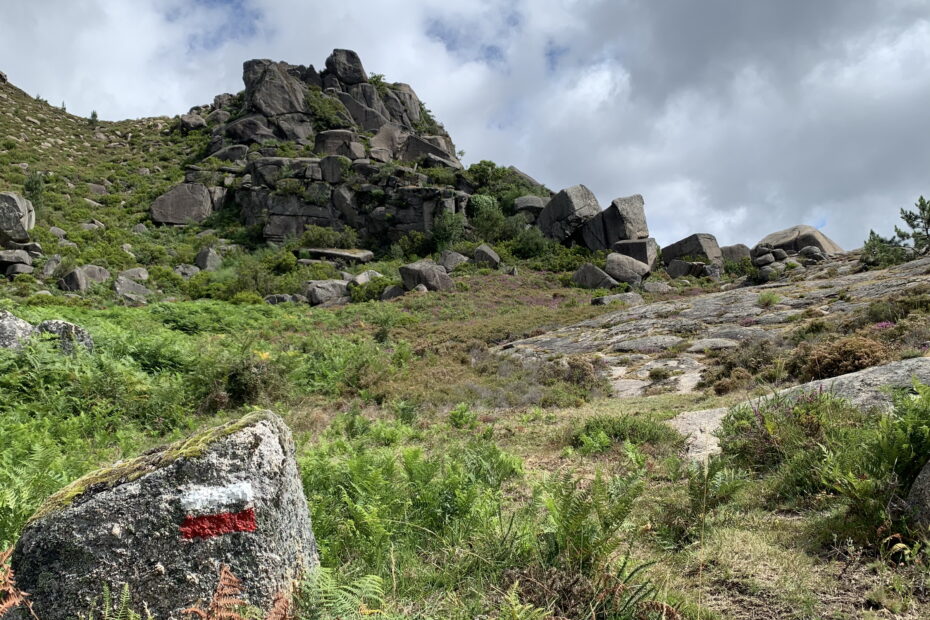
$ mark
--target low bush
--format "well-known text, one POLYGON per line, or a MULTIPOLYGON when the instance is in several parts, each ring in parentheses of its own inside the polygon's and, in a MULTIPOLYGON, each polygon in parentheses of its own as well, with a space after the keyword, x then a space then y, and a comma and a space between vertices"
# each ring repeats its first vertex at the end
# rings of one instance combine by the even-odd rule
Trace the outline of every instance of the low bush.
POLYGON ((791 363, 794 374, 806 381, 835 377, 878 365, 888 360, 891 354, 885 345, 873 339, 859 336, 851 336, 813 346, 803 342, 795 351, 791 363))
POLYGON ((629 442, 634 445, 668 443, 677 443, 680 439, 678 434, 668 426, 652 417, 628 415, 618 416, 600 415, 588 419, 581 427, 572 433, 571 444, 580 448, 592 442, 592 438, 605 437, 611 441, 622 442, 629 442))

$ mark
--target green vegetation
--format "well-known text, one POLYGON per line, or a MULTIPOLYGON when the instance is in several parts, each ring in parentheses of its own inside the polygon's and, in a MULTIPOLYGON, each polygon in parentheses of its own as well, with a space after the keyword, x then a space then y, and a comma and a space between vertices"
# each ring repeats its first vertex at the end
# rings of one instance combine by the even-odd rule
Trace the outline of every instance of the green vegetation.
POLYGON ((313 119, 314 130, 319 131, 352 127, 351 117, 345 107, 339 100, 324 94, 320 88, 311 85, 307 90, 306 102, 313 119))
POLYGON ((915 210, 900 209, 901 217, 910 230, 906 231, 895 225, 895 236, 887 238, 883 237, 871 230, 864 244, 861 259, 862 263, 871 267, 884 268, 910 260, 915 256, 925 255, 930 249, 930 203, 921 195, 915 205, 915 210))

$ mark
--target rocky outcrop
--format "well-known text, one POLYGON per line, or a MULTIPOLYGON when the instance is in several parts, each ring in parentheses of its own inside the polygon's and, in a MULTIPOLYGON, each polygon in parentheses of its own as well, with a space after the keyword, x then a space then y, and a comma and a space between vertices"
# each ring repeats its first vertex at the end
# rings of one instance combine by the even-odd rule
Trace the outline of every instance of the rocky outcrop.
POLYGON ((181 225, 192 223, 201 223, 209 217, 214 211, 214 198, 209 188, 200 183, 183 183, 174 187, 157 198, 150 207, 150 214, 153 222, 160 224, 181 225))
POLYGON ((331 55, 327 58, 325 64, 327 72, 346 85, 353 85, 367 82, 368 78, 361 61, 356 52, 350 50, 340 49, 335 49, 331 55))
POLYGON ((723 246, 720 248, 724 261, 738 262, 742 260, 750 258, 750 248, 743 244, 733 244, 735 245, 723 246))
POLYGON ((317 563, 316 546, 294 454, 294 441, 281 419, 269 412, 260 412, 162 449, 84 476, 48 499, 25 527, 11 558, 19 586, 28 592, 37 616, 50 620, 86 616, 105 583, 113 593, 128 585, 136 609, 146 608, 153 617, 179 619, 184 609, 210 599, 217 582, 218 566, 225 565, 243 582, 243 598, 264 616, 278 594, 289 594, 295 579, 317 563))
POLYGON ((6 244, 10 242, 19 243, 29 243, 29 232, 35 225, 35 209, 29 200, 14 192, 0 192, 0 244, 6 244))
POLYGON ((617 241, 643 239, 648 238, 649 234, 644 211, 644 202, 641 195, 634 195, 629 197, 615 199, 609 206, 587 222, 582 229, 582 239, 585 246, 593 250, 607 250, 612 248, 617 241))
POLYGON ((567 242, 580 233, 582 227, 590 220, 598 215, 601 210, 597 200, 593 193, 583 185, 576 185, 559 192, 550 200, 540 214, 536 223, 544 235, 560 242, 567 242))
POLYGON ((843 252, 842 248, 813 226, 799 225, 767 235, 756 245, 769 247, 797 253, 805 247, 812 246, 819 248, 825 255, 839 254, 843 252))

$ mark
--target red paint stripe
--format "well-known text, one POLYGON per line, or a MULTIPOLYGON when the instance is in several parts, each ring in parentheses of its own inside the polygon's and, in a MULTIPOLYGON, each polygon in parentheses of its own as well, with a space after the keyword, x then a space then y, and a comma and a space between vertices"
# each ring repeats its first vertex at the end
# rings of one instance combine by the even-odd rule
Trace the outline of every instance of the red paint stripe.
POLYGON ((201 538, 209 538, 235 532, 251 532, 257 529, 254 509, 250 508, 236 513, 225 513, 197 516, 186 516, 180 527, 180 532, 185 539, 201 538))

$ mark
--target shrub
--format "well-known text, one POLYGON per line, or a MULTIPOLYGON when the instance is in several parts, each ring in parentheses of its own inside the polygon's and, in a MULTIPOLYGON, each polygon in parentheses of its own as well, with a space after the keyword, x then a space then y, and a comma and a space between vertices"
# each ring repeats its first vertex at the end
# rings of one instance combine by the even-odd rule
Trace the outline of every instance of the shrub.
POLYGON ((472 428, 477 425, 477 414, 471 411, 467 404, 460 403, 449 411, 449 420, 451 425, 455 428, 459 429, 472 428))
POLYGON ((487 195, 473 195, 469 202, 471 223, 479 240, 493 242, 500 238, 505 222, 505 218, 495 198, 487 195))
POLYGON ((823 484, 848 499, 850 513, 862 520, 870 532, 876 532, 878 527, 907 516, 899 512, 910 488, 925 464, 930 450, 930 386, 915 384, 917 398, 901 393, 895 398, 893 411, 880 417, 872 431, 862 441, 848 444, 834 444, 826 446, 824 462, 821 472, 823 484))
POLYGON ((525 229, 516 236, 511 246, 511 252, 519 258, 528 259, 545 254, 550 245, 551 241, 546 238, 538 227, 533 226, 525 229))
POLYGON ((804 343, 796 349, 793 360, 794 372, 804 380, 824 379, 850 373, 880 364, 889 359, 889 350, 885 345, 875 340, 859 336, 852 336, 814 346, 804 343))
POLYGON ((323 93, 319 87, 311 86, 307 90, 306 100, 314 128, 316 132, 343 128, 352 127, 351 118, 343 104, 338 100, 323 93))
POLYGON ((24 186, 24 194, 33 204, 36 209, 40 209, 44 207, 45 199, 45 179, 43 174, 37 171, 31 171, 27 177, 24 186))
POLYGON ((435 217, 433 225, 432 238, 436 250, 441 251, 460 241, 464 238, 466 221, 464 214, 458 213, 451 213, 444 211, 435 217))
POLYGON ((98 124, 98 115, 96 110, 92 110, 90 117, 88 119, 88 124, 91 128, 95 128, 98 124))
POLYGON ((652 417, 625 415, 620 416, 600 415, 591 418, 572 434, 571 442, 573 446, 581 448, 585 443, 585 438, 591 439, 601 435, 613 441, 628 442, 634 445, 665 443, 676 443, 679 438, 678 434, 668 426, 652 417))
POLYGON ((515 198, 525 195, 536 195, 546 198, 550 197, 550 193, 545 187, 531 183, 518 173, 509 168, 497 166, 494 162, 484 160, 470 166, 466 173, 466 177, 476 185, 476 193, 489 195, 496 199, 504 214, 511 216, 514 212, 513 207, 515 198))
POLYGON ((757 300, 757 305, 763 308, 768 308, 774 305, 780 301, 780 297, 776 293, 769 291, 765 291, 760 293, 757 300))
POLYGON ((299 242, 300 247, 313 248, 346 248, 350 249, 358 247, 358 239, 357 232, 352 227, 345 227, 341 230, 333 228, 314 226, 308 226, 305 230, 299 242))
POLYGON ((361 285, 351 287, 349 291, 351 299, 353 303, 361 303, 369 301, 379 301, 383 292, 388 286, 395 284, 400 284, 400 280, 395 280, 384 277, 373 278, 373 279, 366 283, 361 285))

